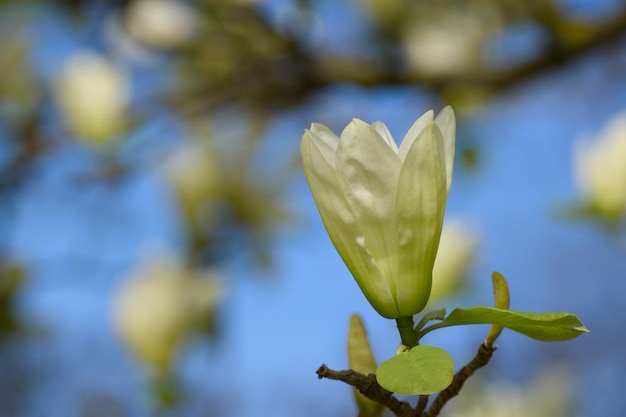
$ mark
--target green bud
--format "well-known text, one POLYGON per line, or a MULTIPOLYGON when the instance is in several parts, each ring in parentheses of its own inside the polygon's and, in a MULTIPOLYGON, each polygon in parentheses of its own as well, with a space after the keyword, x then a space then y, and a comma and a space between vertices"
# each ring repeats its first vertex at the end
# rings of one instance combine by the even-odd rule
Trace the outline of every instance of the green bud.
MULTIPOLYGON (((376 372, 377 365, 368 340, 365 328, 361 319, 357 314, 353 314, 350 322, 347 347, 348 353, 349 365, 352 370, 368 375, 376 372)), ((355 400, 359 410, 359 417, 380 417, 383 409, 381 404, 367 398, 354 389, 355 400)))

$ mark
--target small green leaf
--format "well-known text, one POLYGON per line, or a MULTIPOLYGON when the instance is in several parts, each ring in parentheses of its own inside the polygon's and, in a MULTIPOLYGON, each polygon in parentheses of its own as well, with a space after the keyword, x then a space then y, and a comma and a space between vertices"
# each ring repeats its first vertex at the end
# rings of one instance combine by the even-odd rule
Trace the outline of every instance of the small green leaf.
POLYGON ((397 355, 381 363, 376 370, 376 377, 379 384, 389 391, 404 395, 413 395, 417 394, 424 395, 436 393, 446 388, 452 381, 454 370, 453 358, 445 350, 427 345, 418 345, 407 352, 397 355))
POLYGON ((420 337, 427 332, 436 328, 459 325, 480 324, 497 324, 537 340, 549 342, 569 340, 589 331, 575 315, 567 313, 529 313, 512 310, 484 307, 474 307, 465 309, 461 308, 454 309, 444 321, 422 331, 420 337))

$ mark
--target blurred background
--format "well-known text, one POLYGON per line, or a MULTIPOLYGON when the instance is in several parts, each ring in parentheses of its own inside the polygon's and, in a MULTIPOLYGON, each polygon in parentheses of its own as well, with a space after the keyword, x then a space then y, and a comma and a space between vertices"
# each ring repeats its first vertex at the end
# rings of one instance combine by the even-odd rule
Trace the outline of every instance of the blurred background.
MULTIPOLYGON (((316 378, 315 371, 323 362, 333 369, 347 369, 346 340, 351 313, 361 314, 379 362, 394 354, 400 341, 394 323, 374 314, 329 241, 300 170, 300 137, 313 121, 325 124, 339 134, 352 117, 385 122, 398 142, 415 119, 427 110, 453 105, 458 120, 455 174, 435 274, 432 307, 492 305, 490 273, 497 269, 509 280, 513 309, 529 311, 567 311, 578 315, 591 332, 567 343, 545 344, 505 331, 490 366, 480 371, 445 411, 446 416, 624 416, 626 404, 622 389, 626 365, 625 304, 626 278, 626 4, 617 0, 316 0, 232 0, 2 1, 0 8, 0 416, 30 417, 255 416, 356 416, 357 410, 349 386, 316 378)), ((448 349, 459 368, 471 359, 489 328, 469 326, 431 333, 424 342, 448 349)))

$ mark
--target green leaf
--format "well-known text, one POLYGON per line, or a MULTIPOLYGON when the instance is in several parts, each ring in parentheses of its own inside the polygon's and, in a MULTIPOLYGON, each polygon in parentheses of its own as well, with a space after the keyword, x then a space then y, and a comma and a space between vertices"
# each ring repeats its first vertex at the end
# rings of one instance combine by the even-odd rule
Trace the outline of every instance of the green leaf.
POLYGON ((445 350, 427 345, 418 345, 407 352, 399 354, 381 363, 376 370, 376 377, 379 384, 389 391, 404 395, 424 395, 436 393, 448 387, 452 381, 454 370, 453 358, 445 350))
POLYGON ((429 327, 420 332, 419 337, 435 329, 450 326, 476 324, 497 324, 537 340, 549 342, 569 340, 589 331, 575 315, 567 313, 531 313, 487 307, 474 307, 465 309, 459 308, 453 310, 447 318, 442 322, 429 327))

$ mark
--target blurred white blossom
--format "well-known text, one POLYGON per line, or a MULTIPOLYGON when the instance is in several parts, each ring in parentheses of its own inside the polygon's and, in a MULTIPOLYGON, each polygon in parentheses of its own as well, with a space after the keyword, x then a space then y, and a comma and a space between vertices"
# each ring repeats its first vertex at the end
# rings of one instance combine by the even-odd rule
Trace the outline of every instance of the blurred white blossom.
POLYGON ((443 227, 438 250, 433 269, 433 281, 430 302, 436 302, 445 297, 452 295, 463 287, 463 280, 475 254, 478 244, 478 237, 475 231, 465 225, 459 220, 454 219, 444 221, 443 227))
POLYGON ((457 402, 451 403, 451 407, 442 413, 442 417, 526 417, 530 416, 537 417, 571 417, 573 414, 572 410, 571 377, 563 368, 549 368, 523 386, 516 386, 503 383, 491 384, 479 391, 471 388, 463 391, 470 391, 457 402))
POLYGON ((180 344, 212 314, 221 296, 221 291, 215 271, 205 270, 193 270, 183 265, 176 260, 165 258, 143 266, 126 279, 119 289, 115 302, 115 319, 120 336, 130 349, 140 360, 160 368, 167 367, 180 344))
POLYGON ((481 59, 485 34, 484 27, 479 18, 470 14, 454 13, 447 13, 430 20, 417 22, 412 25, 407 25, 404 35, 404 51, 410 66, 415 72, 438 76, 455 75, 476 67, 477 61, 481 59))
POLYGON ((177 0, 134 0, 127 11, 125 22, 129 33, 140 42, 151 47, 168 49, 180 47, 188 42, 192 37, 196 29, 197 23, 194 11, 187 3, 177 0))
POLYGON ((129 102, 129 90, 128 81, 124 73, 104 57, 89 51, 80 51, 71 56, 64 64, 55 82, 54 89, 55 97, 64 118, 68 126, 79 139, 92 146, 101 146, 113 141, 127 123, 127 109, 129 102))
POLYGON ((209 198, 216 196, 220 189, 219 172, 213 147, 211 141, 207 140, 200 141, 190 141, 179 147, 166 162, 164 172, 166 180, 174 191, 186 215, 193 221, 197 220, 198 211, 209 198))
POLYGON ((613 117, 601 133, 591 140, 585 139, 579 141, 574 150, 574 170, 585 202, 595 211, 612 219, 619 218, 624 212, 626 208, 626 111, 613 117))

